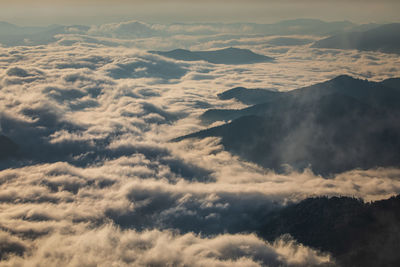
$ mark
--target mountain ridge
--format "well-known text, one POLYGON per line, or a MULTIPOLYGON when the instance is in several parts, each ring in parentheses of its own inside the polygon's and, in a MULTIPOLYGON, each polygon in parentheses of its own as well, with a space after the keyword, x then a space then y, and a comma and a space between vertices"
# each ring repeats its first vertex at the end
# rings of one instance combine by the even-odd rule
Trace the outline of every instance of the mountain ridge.
POLYGON ((324 39, 315 42, 311 47, 318 48, 345 49, 355 49, 363 51, 377 51, 381 52, 390 53, 400 54, 400 23, 392 23, 383 25, 364 31, 360 31, 345 33, 334 35, 324 39))
POLYGON ((265 239, 270 241, 284 234, 289 234, 303 244, 323 251, 327 251, 333 254, 339 266, 394 266, 400 261, 400 257, 397 252, 400 247, 398 242, 400 219, 398 212, 400 208, 400 194, 387 199, 366 203, 361 199, 346 197, 323 197, 308 198, 298 203, 289 205, 281 210, 273 211, 264 218, 265 224, 259 231, 259 235, 265 239))
MULTIPOLYGON (((300 171, 306 168, 310 168, 318 174, 329 175, 357 168, 364 169, 379 167, 400 166, 400 127, 397 121, 400 114, 400 90, 385 86, 388 82, 370 82, 365 80, 355 79, 349 76, 339 76, 331 80, 311 86, 298 89, 288 92, 274 94, 269 102, 258 104, 240 110, 207 110, 200 118, 205 124, 220 120, 228 123, 180 137, 172 141, 178 141, 189 138, 221 137, 221 142, 226 149, 248 161, 254 162, 266 168, 281 172, 287 164, 300 171)), ((390 80, 391 84, 397 84, 398 80, 390 80)))
POLYGON ((163 56, 177 60, 192 61, 198 61, 202 60, 210 63, 217 64, 249 64, 267 62, 271 62, 275 59, 263 55, 257 54, 247 49, 243 49, 230 47, 222 49, 206 51, 193 51, 182 49, 177 49, 169 51, 148 51, 151 53, 163 56))

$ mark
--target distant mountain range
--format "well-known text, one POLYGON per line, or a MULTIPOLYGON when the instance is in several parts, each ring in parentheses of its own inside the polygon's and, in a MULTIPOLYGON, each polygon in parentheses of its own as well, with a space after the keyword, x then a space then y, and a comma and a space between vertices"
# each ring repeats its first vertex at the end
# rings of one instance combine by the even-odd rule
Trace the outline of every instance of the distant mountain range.
MULTIPOLYGON (((178 23, 166 25, 150 24, 138 21, 130 21, 118 23, 113 23, 96 26, 74 25, 52 25, 43 27, 19 26, 5 22, 0 22, 0 43, 4 46, 31 45, 41 45, 55 42, 60 39, 56 35, 69 34, 79 34, 81 38, 94 43, 98 42, 112 45, 112 41, 96 40, 95 37, 101 37, 127 39, 145 38, 152 37, 167 37, 177 35, 208 36, 212 35, 214 40, 218 38, 219 40, 230 39, 234 36, 260 35, 265 36, 284 35, 288 36, 293 35, 313 35, 320 36, 335 35, 344 32, 369 30, 378 26, 377 24, 369 24, 359 25, 346 21, 329 22, 313 19, 296 19, 282 21, 270 24, 242 23, 178 23)), ((311 42, 311 40, 298 38, 280 37, 269 42, 270 45, 302 45, 311 42)))
POLYGON ((332 36, 325 39, 320 40, 314 43, 312 47, 321 48, 346 49, 355 49, 365 51, 379 51, 389 53, 400 53, 400 23, 394 23, 380 26, 375 28, 364 31, 360 31, 354 32, 344 33, 332 36))
POLYGON ((316 173, 327 175, 341 172, 357 168, 366 169, 383 166, 400 166, 400 125, 398 121, 400 113, 400 79, 390 79, 380 82, 374 82, 357 79, 344 75, 328 81, 311 86, 287 92, 279 92, 257 89, 235 88, 218 95, 222 99, 229 99, 234 98, 247 104, 255 104, 247 108, 235 110, 222 110, 214 109, 206 111, 201 117, 202 121, 206 124, 216 121, 224 121, 229 123, 174 139, 177 141, 189 138, 222 137, 221 141, 226 149, 246 160, 254 162, 266 168, 273 169, 278 172, 285 171, 288 165, 297 170, 302 170, 309 167, 316 173))
POLYGON ((56 34, 77 33, 87 33, 90 27, 81 25, 64 26, 62 25, 52 25, 44 27, 19 26, 5 22, 0 22, 0 43, 6 46, 28 45, 41 45, 51 43, 57 41, 56 34))
POLYGON ((269 214, 264 218, 265 224, 259 231, 259 235, 268 240, 272 241, 281 235, 288 234, 301 243, 323 251, 332 253, 339 266, 361 266, 365 267, 386 266, 397 266, 400 261, 400 245, 398 241, 400 237, 400 195, 388 199, 365 204, 362 200, 346 197, 322 197, 305 199, 299 203, 290 205, 282 209, 269 214))
POLYGON ((151 51, 149 52, 170 58, 178 60, 191 61, 197 61, 201 60, 216 64, 248 64, 265 62, 269 62, 273 61, 273 58, 258 54, 257 54, 247 49, 231 48, 233 47, 224 49, 208 51, 191 51, 182 49, 178 49, 170 51, 165 52, 159 51, 151 51))
POLYGON ((314 40, 312 39, 304 38, 286 37, 276 37, 278 38, 274 38, 268 41, 268 44, 274 46, 295 46, 309 44, 314 42, 314 40))
POLYGON ((331 34, 352 29, 354 27, 359 26, 348 21, 343 21, 327 22, 316 19, 294 19, 292 20, 286 20, 271 24, 255 24, 255 28, 261 33, 269 35, 282 35, 303 34, 322 35, 331 34))

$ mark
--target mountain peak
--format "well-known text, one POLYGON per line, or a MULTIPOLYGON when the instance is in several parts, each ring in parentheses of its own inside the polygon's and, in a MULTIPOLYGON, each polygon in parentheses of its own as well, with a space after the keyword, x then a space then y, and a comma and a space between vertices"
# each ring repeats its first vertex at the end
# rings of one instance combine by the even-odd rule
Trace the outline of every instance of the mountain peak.
POLYGON ((353 77, 349 75, 343 74, 344 75, 340 75, 336 77, 329 81, 334 82, 345 82, 360 81, 360 79, 356 78, 353 77))
POLYGON ((317 174, 329 175, 357 168, 366 169, 378 166, 386 167, 399 166, 400 130, 396 123, 396 119, 399 113, 400 92, 397 88, 398 80, 391 80, 379 83, 355 78, 348 75, 340 75, 333 79, 314 85, 287 92, 276 92, 259 89, 248 89, 237 87, 218 95, 220 99, 235 99, 243 103, 256 105, 238 110, 210 110, 201 115, 201 120, 206 123, 211 123, 217 121, 224 121, 229 123, 183 137, 184 138, 198 137, 202 138, 213 136, 222 138, 221 142, 225 148, 244 159, 258 164, 266 168, 282 171, 282 165, 288 164, 298 171, 310 167, 317 174), (299 137, 299 141, 292 138, 299 137), (251 116, 259 118, 254 120, 251 116), (342 155, 347 155, 345 159, 342 155))
POLYGON ((178 60, 191 61, 198 61, 203 60, 215 64, 250 64, 266 62, 270 62, 274 60, 273 58, 263 55, 255 53, 252 50, 230 47, 225 49, 202 51, 193 51, 181 49, 177 49, 169 51, 148 51, 151 53, 160 55, 178 60))

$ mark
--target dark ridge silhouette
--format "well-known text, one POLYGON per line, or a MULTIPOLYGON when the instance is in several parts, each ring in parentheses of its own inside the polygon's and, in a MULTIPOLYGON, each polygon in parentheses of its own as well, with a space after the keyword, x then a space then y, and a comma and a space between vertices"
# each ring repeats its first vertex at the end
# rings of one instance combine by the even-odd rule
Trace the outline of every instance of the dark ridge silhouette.
POLYGON ((247 89, 243 87, 237 87, 218 94, 218 97, 222 100, 235 99, 245 104, 258 104, 276 101, 278 101, 283 98, 292 98, 301 101, 315 100, 323 95, 337 93, 353 97, 369 104, 382 106, 382 107, 388 104, 394 108, 400 108, 399 102, 400 98, 400 78, 392 78, 378 82, 374 82, 360 79, 356 79, 347 75, 340 75, 328 81, 305 87, 286 92, 273 91, 265 89, 247 89))
POLYGON ((346 49, 355 49, 365 51, 379 51, 389 53, 400 53, 400 23, 394 23, 392 24, 388 24, 381 26, 366 31, 345 33, 337 35, 332 36, 325 39, 320 40, 314 43, 312 47, 321 48, 346 49))
POLYGON ((329 251, 336 259, 340 266, 397 266, 400 261, 400 256, 398 252, 400 248, 400 195, 389 199, 370 203, 365 203, 359 199, 344 197, 322 197, 306 199, 297 204, 292 204, 281 210, 275 211, 265 216, 265 225, 259 230, 259 235, 268 240, 273 240, 283 234, 288 233, 301 243, 323 251, 329 251))
POLYGON ((109 76, 115 79, 135 78, 150 77, 158 78, 162 80, 167 81, 173 79, 178 79, 182 77, 187 73, 187 69, 171 62, 162 60, 157 61, 153 62, 149 62, 143 59, 137 59, 139 60, 129 63, 124 63, 116 64, 116 66, 108 70, 109 76))
MULTIPOLYGON (((287 92, 261 92, 265 97, 265 103, 259 104, 240 110, 209 110, 200 117, 206 124, 219 120, 232 122, 175 139, 177 141, 187 138, 203 138, 212 136, 221 137, 221 141, 226 149, 240 156, 244 159, 279 172, 284 171, 286 163, 299 171, 309 167, 318 174, 329 175, 357 168, 366 169, 382 166, 400 166, 400 126, 398 119, 400 112, 400 89, 392 88, 398 84, 398 79, 392 79, 381 82, 371 82, 342 75, 323 83, 287 92)), ((223 97, 243 99, 241 94, 252 90, 237 89, 223 93, 223 97)), ((260 94, 258 90, 255 95, 260 94)))
POLYGON ((159 51, 149 51, 149 52, 178 60, 191 61, 196 61, 203 60, 211 63, 218 64, 248 64, 265 62, 269 62, 273 61, 273 58, 257 54, 247 49, 231 48, 233 47, 224 49, 211 51, 191 51, 182 49, 178 49, 170 51, 165 52, 159 51))
POLYGON ((249 89, 242 87, 238 87, 231 89, 219 94, 218 93, 218 98, 222 100, 235 99, 245 104, 253 105, 256 104, 264 103, 270 99, 280 94, 280 92, 267 90, 263 89, 249 89))
POLYGON ((16 156, 18 149, 19 148, 17 144, 9 138, 5 136, 0 134, 0 160, 9 158, 10 157, 16 156))

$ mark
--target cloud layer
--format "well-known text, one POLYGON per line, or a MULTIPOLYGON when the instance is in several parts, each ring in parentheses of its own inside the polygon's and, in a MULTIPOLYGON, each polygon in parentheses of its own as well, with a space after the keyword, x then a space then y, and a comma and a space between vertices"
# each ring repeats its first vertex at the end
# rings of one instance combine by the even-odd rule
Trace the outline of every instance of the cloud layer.
POLYGON ((40 46, 0 48, 0 132, 19 145, 18 155, 0 161, 0 257, 4 266, 92 265, 107 266, 113 264, 147 266, 175 265, 254 266, 305 266, 331 264, 334 260, 328 255, 306 247, 285 236, 269 244, 252 234, 262 223, 269 212, 310 196, 321 195, 343 195, 361 197, 367 200, 383 199, 400 192, 400 169, 353 170, 328 179, 314 174, 309 170, 299 173, 288 168, 285 174, 277 174, 241 160, 225 151, 216 138, 175 143, 169 142, 172 138, 203 129, 198 116, 210 108, 239 108, 245 105, 236 102, 219 100, 216 94, 235 86, 289 90, 322 81, 342 73, 377 80, 399 76, 400 59, 396 56, 376 53, 309 48, 305 44, 274 47, 267 44, 268 38, 232 39, 206 39, 194 45, 189 35, 178 40, 189 39, 188 46, 193 49, 214 49, 231 43, 276 58, 276 62, 234 66, 197 62, 182 62, 147 53, 142 47, 156 47, 160 39, 152 37, 127 41, 140 48, 123 47, 126 41, 110 37, 106 42, 88 40, 77 34, 63 36, 58 43, 40 46))
MULTIPOLYGON (((298 244, 289 237, 285 236, 272 243, 267 243, 252 235, 222 235, 209 238, 200 237, 191 233, 183 235, 178 235, 174 232, 157 230, 138 232, 130 230, 122 231, 110 225, 93 230, 74 229, 67 232, 54 234, 50 237, 31 243, 27 246, 35 246, 39 247, 35 254, 27 258, 15 257, 3 264, 31 266, 47 266, 51 265, 64 266, 108 266, 112 265, 125 266, 208 266, 321 266, 330 263, 330 257, 298 244)), ((2 232, 0 238, 5 249, 20 254, 29 249, 23 241, 2 232)))

